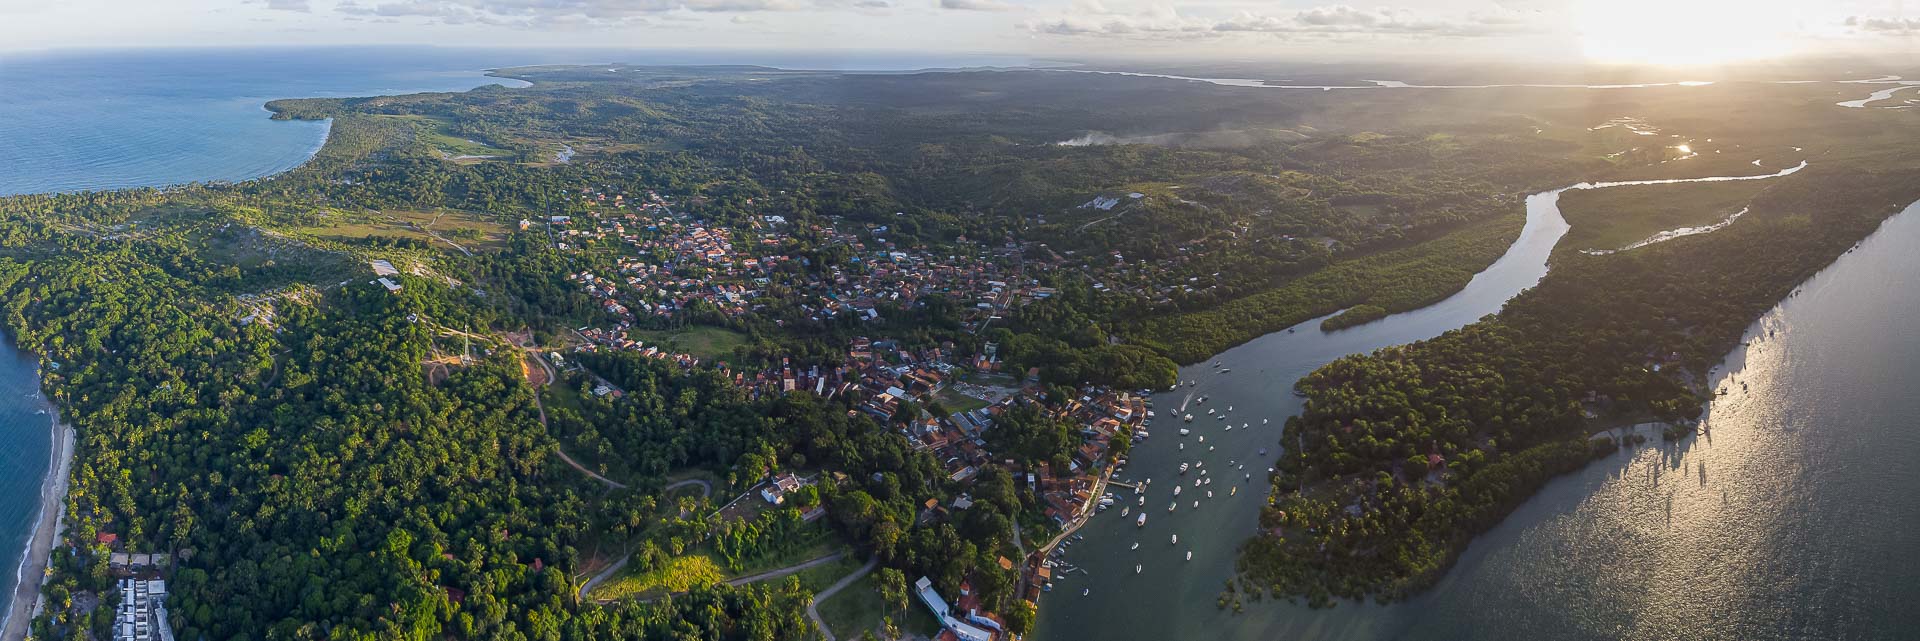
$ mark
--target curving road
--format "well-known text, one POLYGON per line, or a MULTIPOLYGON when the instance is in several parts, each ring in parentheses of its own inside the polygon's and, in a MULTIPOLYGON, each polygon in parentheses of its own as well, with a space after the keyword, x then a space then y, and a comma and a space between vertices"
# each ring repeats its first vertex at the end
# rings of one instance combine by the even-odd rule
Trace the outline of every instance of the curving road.
POLYGON ((807 614, 821 632, 827 641, 837 641, 833 633, 820 617, 816 608, 818 603, 825 600, 853 583, 872 571, 877 567, 877 556, 845 577, 818 593, 807 608, 807 614))

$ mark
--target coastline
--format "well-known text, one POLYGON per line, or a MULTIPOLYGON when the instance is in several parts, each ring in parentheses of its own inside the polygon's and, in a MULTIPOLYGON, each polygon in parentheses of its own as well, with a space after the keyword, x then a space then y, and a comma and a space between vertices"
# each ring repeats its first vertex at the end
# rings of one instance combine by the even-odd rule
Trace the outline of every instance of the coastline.
POLYGON ((47 474, 41 489, 41 505, 21 563, 16 572, 17 582, 0 628, 0 641, 20 641, 26 638, 31 620, 40 610, 41 591, 54 542, 64 526, 64 507, 74 450, 75 431, 54 413, 50 421, 53 434, 47 474), (30 568, 40 570, 36 573, 29 573, 30 568))

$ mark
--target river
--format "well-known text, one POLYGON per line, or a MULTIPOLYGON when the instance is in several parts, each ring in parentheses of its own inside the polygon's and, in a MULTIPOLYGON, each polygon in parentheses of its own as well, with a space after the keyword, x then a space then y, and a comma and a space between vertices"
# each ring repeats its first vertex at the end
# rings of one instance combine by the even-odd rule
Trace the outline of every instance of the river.
MULTIPOLYGON (((1920 415, 1920 398, 1909 392, 1920 355, 1920 332, 1908 320, 1920 312, 1920 292, 1900 286, 1920 269, 1920 215, 1909 209, 1754 325, 1753 336, 1777 333, 1731 355, 1719 374, 1747 384, 1709 410, 1707 437, 1620 453, 1552 482, 1500 525, 1475 541, 1436 587, 1409 601, 1388 606, 1346 602, 1324 611, 1284 602, 1250 602, 1239 616, 1216 608, 1216 598, 1233 569, 1237 548, 1254 530, 1283 421, 1302 408, 1290 385, 1315 368, 1341 356, 1432 337, 1491 313, 1545 275, 1547 257, 1565 229, 1554 190, 1527 198, 1528 223, 1512 249, 1459 293, 1435 305, 1343 331, 1321 332, 1316 319, 1229 350, 1206 363, 1182 368, 1180 390, 1158 394, 1151 439, 1136 446, 1123 479, 1151 478, 1145 528, 1111 510, 1088 523, 1066 560, 1089 572, 1068 574, 1043 601, 1034 640, 1089 639, 1718 639, 1881 638, 1920 628, 1920 610, 1901 607, 1920 595, 1920 562, 1903 547, 1920 521, 1920 433, 1905 429, 1900 417, 1920 415), (1197 473, 1176 474, 1180 462, 1204 462, 1212 485, 1193 487, 1197 473), (1172 485, 1185 481, 1175 512, 1168 513, 1172 485), (1182 403, 1197 419, 1190 425, 1178 421, 1182 403), (1204 414, 1233 408, 1225 421, 1204 414)), ((1136 506, 1131 490, 1117 489, 1121 505, 1136 506)))

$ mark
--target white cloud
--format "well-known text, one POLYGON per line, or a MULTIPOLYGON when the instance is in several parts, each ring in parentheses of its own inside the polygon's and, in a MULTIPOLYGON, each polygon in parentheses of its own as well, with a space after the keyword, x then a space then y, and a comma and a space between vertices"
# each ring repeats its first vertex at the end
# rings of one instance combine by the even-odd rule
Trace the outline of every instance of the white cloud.
POLYGON ((1000 12, 1018 11, 1022 8, 1001 0, 940 0, 939 4, 940 8, 951 10, 1000 12))
POLYGON ((1453 19, 1424 17, 1406 9, 1383 7, 1365 10, 1346 5, 1331 5, 1284 13, 1261 13, 1247 10, 1225 18, 1210 19, 1183 15, 1171 7, 1157 6, 1135 14, 1115 11, 1096 1, 1077 2, 1067 14, 1027 23, 1027 29, 1036 33, 1071 36, 1102 36, 1153 39, 1189 39, 1218 37, 1234 34, 1248 34, 1330 36, 1383 34, 1409 36, 1476 37, 1524 33, 1533 29, 1520 12, 1501 7, 1491 12, 1470 14, 1453 19))
POLYGON ((1845 19, 1844 25, 1849 28, 1864 32, 1897 35, 1903 35, 1920 30, 1920 19, 1904 18, 1881 18, 1858 16, 1850 16, 1845 19))

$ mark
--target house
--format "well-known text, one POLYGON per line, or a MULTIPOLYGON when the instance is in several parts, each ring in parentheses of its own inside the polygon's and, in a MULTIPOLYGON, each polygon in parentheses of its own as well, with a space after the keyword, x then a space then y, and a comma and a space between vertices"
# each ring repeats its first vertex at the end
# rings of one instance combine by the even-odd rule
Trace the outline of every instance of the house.
POLYGON ((794 474, 788 473, 775 477, 761 492, 762 497, 769 503, 775 505, 784 505, 784 495, 798 489, 803 484, 794 474))
POLYGON ((390 293, 397 293, 401 292, 403 288, 401 284, 393 281, 386 277, 380 277, 375 281, 390 293))

